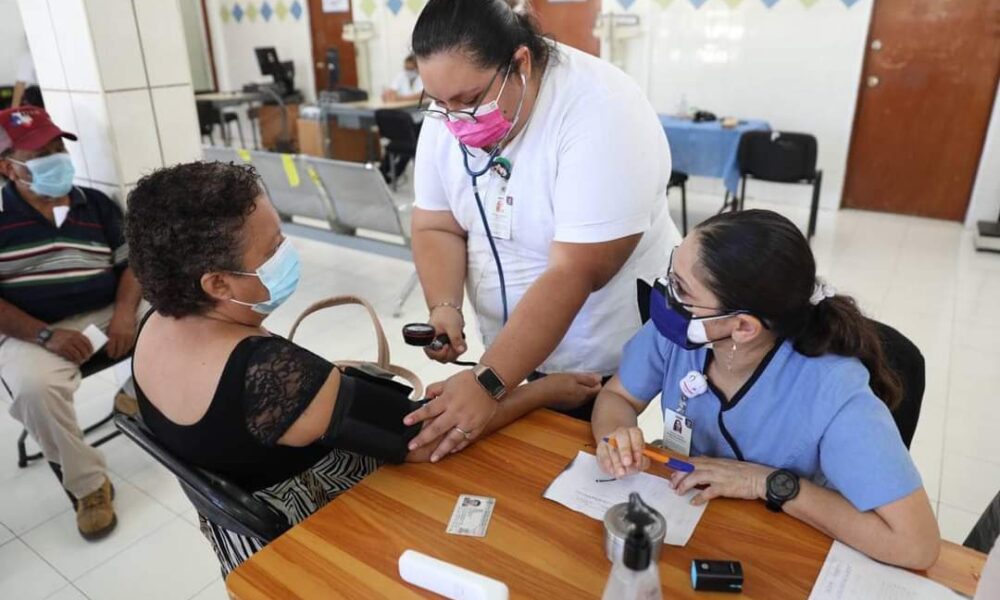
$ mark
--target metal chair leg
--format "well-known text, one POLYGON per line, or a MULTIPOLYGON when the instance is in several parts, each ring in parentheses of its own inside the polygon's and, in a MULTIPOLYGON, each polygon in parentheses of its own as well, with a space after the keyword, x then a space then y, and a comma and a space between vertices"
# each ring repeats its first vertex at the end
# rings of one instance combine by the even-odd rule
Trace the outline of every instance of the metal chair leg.
POLYGON ((403 306, 411 293, 412 293, 418 282, 418 276, 415 270, 414 272, 407 281, 402 290, 397 300, 393 314, 393 317, 397 318, 401 316, 403 306))
POLYGON ((18 468, 26 468, 29 462, 29 457, 26 451, 26 441, 28 433, 26 430, 22 430, 17 442, 18 458, 18 468))
POLYGON ((688 217, 687 212, 686 189, 686 182, 680 185, 681 193, 682 222, 683 234, 686 237, 688 233, 688 217))
POLYGON ((746 193, 747 178, 745 174, 741 179, 741 188, 739 198, 737 205, 737 211, 741 211, 744 210, 746 193))
POLYGON ((244 136, 241 122, 238 117, 234 122, 236 123, 238 134, 240 140, 241 148, 246 148, 246 145, 244 136))
POLYGON ((807 232, 807 238, 810 242, 815 233, 818 211, 820 192, 822 181, 822 171, 817 171, 817 172, 813 185, 813 191, 810 212, 809 222, 807 232))

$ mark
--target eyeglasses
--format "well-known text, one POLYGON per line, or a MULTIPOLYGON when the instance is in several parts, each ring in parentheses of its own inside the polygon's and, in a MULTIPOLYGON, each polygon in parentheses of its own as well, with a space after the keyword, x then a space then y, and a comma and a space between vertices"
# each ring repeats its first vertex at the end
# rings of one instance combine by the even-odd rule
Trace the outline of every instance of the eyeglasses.
POLYGON ((672 265, 674 253, 678 247, 675 246, 671 251, 668 265, 668 269, 666 277, 659 279, 665 283, 666 293, 666 300, 672 307, 681 309, 689 313, 691 308, 714 311, 720 314, 707 317, 698 317, 701 319, 708 319, 716 317, 731 316, 743 314, 748 315, 755 316, 766 329, 770 329, 770 325, 766 319, 762 318, 747 310, 730 310, 718 307, 709 307, 701 305, 686 303, 681 299, 681 291, 679 281, 674 273, 672 265))
POLYGON ((470 109, 456 110, 450 110, 442 107, 433 99, 428 99, 426 92, 422 91, 419 103, 420 109, 426 117, 441 120, 450 119, 470 123, 478 122, 475 114, 479 109, 487 93, 491 90, 496 79, 505 68, 509 71, 509 64, 497 69, 488 84, 474 101, 474 108, 470 109), (427 101, 426 107, 425 100, 427 101))

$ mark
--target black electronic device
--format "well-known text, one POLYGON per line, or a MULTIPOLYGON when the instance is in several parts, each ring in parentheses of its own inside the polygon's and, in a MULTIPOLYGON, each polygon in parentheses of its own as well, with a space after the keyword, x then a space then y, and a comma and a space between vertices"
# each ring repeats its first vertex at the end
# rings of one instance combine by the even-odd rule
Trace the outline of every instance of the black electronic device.
POLYGON ((339 87, 341 71, 340 53, 339 48, 331 47, 326 50, 327 89, 330 91, 337 89, 339 87))
POLYGON ((255 52, 261 74, 272 76, 279 95, 284 96, 295 92, 294 83, 295 70, 293 61, 283 61, 279 60, 275 47, 256 47, 255 52))
POLYGON ((691 577, 693 590, 702 591, 709 591, 742 593, 744 577, 741 563, 737 561, 693 559, 691 566, 691 577))

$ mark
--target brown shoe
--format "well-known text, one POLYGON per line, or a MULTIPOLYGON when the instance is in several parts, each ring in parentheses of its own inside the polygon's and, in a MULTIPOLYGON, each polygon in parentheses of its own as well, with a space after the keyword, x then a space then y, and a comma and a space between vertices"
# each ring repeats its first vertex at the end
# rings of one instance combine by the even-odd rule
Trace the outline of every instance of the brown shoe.
POLYGON ((114 495, 114 488, 107 477, 99 489, 79 500, 77 504, 77 521, 79 532, 85 539, 93 541, 107 536, 115 527, 117 522, 112 503, 114 495))
POLYGON ((119 391, 116 395, 114 401, 114 411, 125 414, 129 416, 138 416, 139 410, 136 398, 133 397, 122 391, 119 391))

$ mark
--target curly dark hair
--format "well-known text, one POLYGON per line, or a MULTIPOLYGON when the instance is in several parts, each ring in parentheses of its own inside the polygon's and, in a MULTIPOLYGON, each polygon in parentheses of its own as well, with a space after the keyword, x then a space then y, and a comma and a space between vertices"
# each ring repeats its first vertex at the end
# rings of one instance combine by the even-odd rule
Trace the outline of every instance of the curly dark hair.
POLYGON ((214 162, 194 162, 161 169, 142 178, 128 196, 126 220, 126 235, 130 254, 129 263, 142 287, 144 296, 158 313, 175 318, 204 313, 215 303, 202 289, 200 279, 208 271, 239 271, 244 241, 240 232, 248 216, 252 213, 264 189, 253 166, 214 162))

